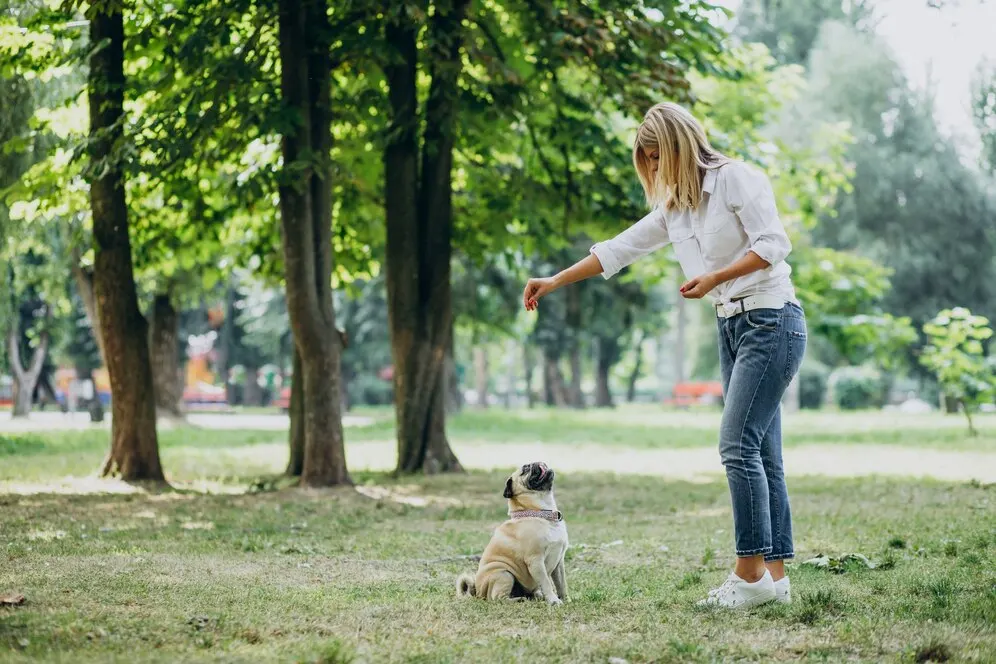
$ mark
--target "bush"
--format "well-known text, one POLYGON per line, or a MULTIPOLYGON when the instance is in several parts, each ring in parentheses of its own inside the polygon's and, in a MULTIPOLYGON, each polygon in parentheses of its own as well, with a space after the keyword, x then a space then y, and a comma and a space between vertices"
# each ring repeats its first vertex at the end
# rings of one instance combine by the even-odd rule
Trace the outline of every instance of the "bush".
POLYGON ((888 385, 888 379, 878 370, 871 367, 843 367, 831 372, 829 382, 834 401, 841 410, 853 410, 871 408, 880 408, 884 405, 886 392, 888 385))
POLYGON ((347 382, 347 390, 350 403, 354 405, 387 405, 393 403, 393 387, 391 381, 386 381, 375 375, 366 373, 356 376, 347 382))
POLYGON ((799 404, 801 409, 819 409, 824 405, 827 391, 830 372, 826 366, 816 360, 804 362, 799 373, 799 404))

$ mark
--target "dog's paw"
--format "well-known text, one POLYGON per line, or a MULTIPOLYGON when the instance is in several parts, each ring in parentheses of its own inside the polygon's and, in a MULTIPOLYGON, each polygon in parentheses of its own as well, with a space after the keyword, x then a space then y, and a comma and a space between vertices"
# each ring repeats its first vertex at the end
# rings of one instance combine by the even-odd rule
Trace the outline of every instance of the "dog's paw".
POLYGON ((547 602, 550 606, 558 606, 563 604, 562 600, 556 597, 555 597, 548 599, 547 602))

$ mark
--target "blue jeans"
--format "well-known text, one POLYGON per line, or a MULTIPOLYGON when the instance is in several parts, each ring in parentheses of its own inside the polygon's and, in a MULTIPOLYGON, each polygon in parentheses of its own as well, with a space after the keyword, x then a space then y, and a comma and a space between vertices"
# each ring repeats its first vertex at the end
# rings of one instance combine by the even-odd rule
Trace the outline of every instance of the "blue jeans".
POLYGON ((795 304, 787 304, 781 309, 756 309, 724 319, 718 318, 720 356, 724 393, 724 406, 720 436, 720 455, 726 470, 733 508, 736 554, 739 558, 764 554, 766 562, 794 557, 790 508, 783 468, 780 409, 781 398, 801 363, 807 343, 807 329, 803 310, 795 304))

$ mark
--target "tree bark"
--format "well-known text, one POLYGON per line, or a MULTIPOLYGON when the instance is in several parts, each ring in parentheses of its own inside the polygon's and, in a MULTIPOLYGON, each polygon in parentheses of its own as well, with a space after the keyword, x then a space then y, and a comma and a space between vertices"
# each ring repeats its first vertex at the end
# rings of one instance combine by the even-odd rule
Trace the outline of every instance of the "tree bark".
POLYGON ((23 368, 20 352, 20 344, 19 313, 15 312, 12 318, 12 322, 8 334, 8 351, 9 363, 14 374, 15 388, 12 418, 28 417, 32 407, 32 398, 42 370, 49 343, 49 335, 47 331, 42 331, 38 344, 34 350, 28 368, 23 368))
POLYGON ((289 416, 290 420, 289 439, 290 456, 286 474, 297 478, 303 473, 305 441, 304 424, 303 375, 301 356, 295 347, 293 354, 292 366, 291 393, 289 403, 289 416))
POLYGON ((387 227, 386 248, 387 287, 392 347, 398 443, 398 473, 461 471, 461 466, 449 446, 445 430, 445 367, 452 327, 451 286, 450 282, 453 222, 451 174, 461 66, 462 23, 469 0, 437 1, 426 39, 430 53, 429 72, 431 79, 424 115, 425 128, 420 155, 417 79, 417 24, 404 12, 392 13, 385 32, 392 51, 384 63, 391 112, 391 124, 384 153, 387 227))
POLYGON ((478 345, 473 348, 473 353, 475 376, 475 384, 477 396, 477 404, 478 408, 488 408, 488 402, 489 369, 487 356, 485 348, 478 345))
POLYGON ((544 354, 544 384, 546 400, 547 404, 553 406, 560 408, 564 407, 568 405, 568 396, 562 373, 560 369, 558 360, 556 357, 544 354))
POLYGON ((445 392, 447 396, 447 413, 456 413, 461 411, 463 406, 463 398, 456 364, 454 343, 451 320, 451 330, 448 344, 445 369, 446 381, 445 392))
POLYGON ((71 270, 88 319, 98 347, 101 362, 106 367, 106 360, 100 330, 100 323, 94 291, 93 276, 92 270, 82 267, 79 249, 74 249, 72 253, 72 261, 71 270))
POLYGON ((153 302, 150 341, 150 348, 157 413, 171 418, 184 419, 183 402, 183 392, 184 384, 179 355, 179 315, 172 303, 170 295, 165 292, 155 295, 153 302))
POLYGON ((629 376, 627 388, 627 403, 633 403, 636 399, 636 386, 642 372, 643 350, 644 335, 640 333, 637 339, 634 350, 636 355, 633 369, 629 376))
POLYGON ((608 339, 600 338, 598 342, 598 356, 596 362, 596 383, 595 406, 601 408, 614 408, 614 404, 609 383, 611 369, 618 354, 617 343, 615 339, 608 339))
POLYGON ((569 332, 568 356, 571 372, 571 378, 568 390, 568 402, 571 407, 582 409, 586 406, 582 386, 582 366, 580 337, 581 333, 581 286, 577 285, 567 290, 567 299, 566 322, 569 332))
POLYGON ((123 18, 119 3, 90 4, 87 14, 90 24, 91 51, 88 74, 90 193, 95 255, 93 281, 99 327, 112 393, 112 445, 102 468, 103 475, 119 474, 125 480, 165 481, 159 455, 153 382, 148 347, 148 324, 139 310, 133 272, 123 171, 117 151, 123 142, 124 44, 123 18))
POLYGON ((341 415, 340 382, 340 340, 336 330, 331 285, 332 264, 331 223, 332 191, 330 161, 331 141, 331 67, 327 0, 279 1, 279 32, 283 104, 297 115, 299 123, 282 137, 284 180, 279 188, 288 311, 302 370, 293 380, 303 383, 304 451, 301 480, 303 486, 327 486, 351 483, 346 466, 341 415))
POLYGON ((245 365, 245 385, 243 391, 243 406, 258 407, 262 405, 262 391, 258 383, 259 377, 259 371, 258 367, 245 365))
POLYGON ((522 350, 523 352, 524 378, 526 395, 528 408, 532 409, 535 405, 535 395, 532 386, 532 380, 534 368, 533 361, 533 355, 528 344, 523 344, 522 350))

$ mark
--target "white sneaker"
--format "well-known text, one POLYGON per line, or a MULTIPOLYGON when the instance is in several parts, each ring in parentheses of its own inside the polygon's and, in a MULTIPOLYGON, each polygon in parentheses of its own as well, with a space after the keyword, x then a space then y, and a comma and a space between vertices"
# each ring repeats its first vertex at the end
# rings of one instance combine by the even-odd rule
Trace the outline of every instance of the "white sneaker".
POLYGON ((710 591, 707 598, 698 602, 698 606, 711 606, 742 609, 754 607, 775 600, 776 596, 775 586, 769 571, 765 570, 764 574, 757 582, 749 583, 732 572, 727 579, 720 587, 710 591))
POLYGON ((778 581, 774 582, 774 586, 776 594, 776 602, 780 603, 789 604, 791 603, 791 588, 789 578, 786 576, 778 581))

